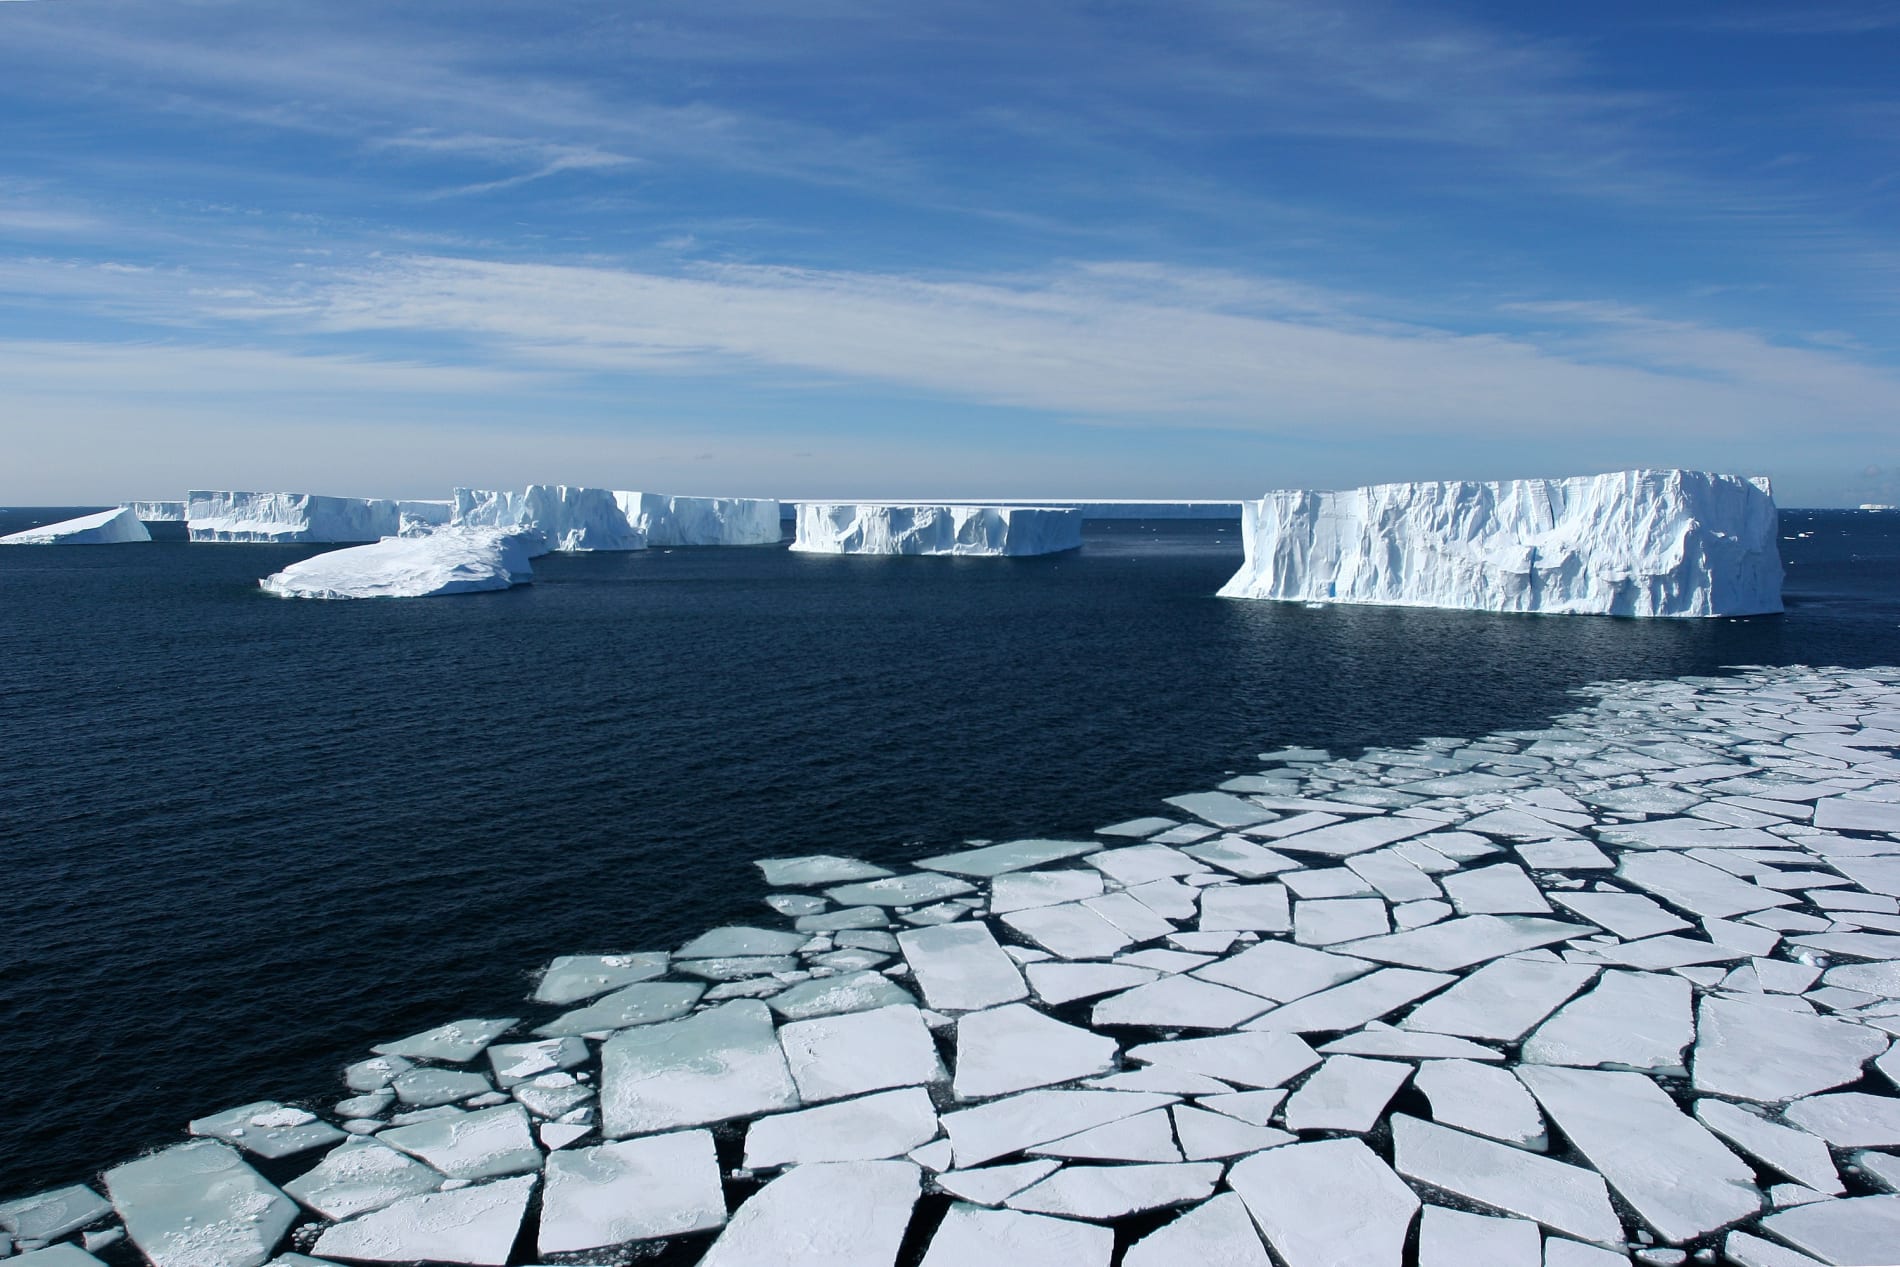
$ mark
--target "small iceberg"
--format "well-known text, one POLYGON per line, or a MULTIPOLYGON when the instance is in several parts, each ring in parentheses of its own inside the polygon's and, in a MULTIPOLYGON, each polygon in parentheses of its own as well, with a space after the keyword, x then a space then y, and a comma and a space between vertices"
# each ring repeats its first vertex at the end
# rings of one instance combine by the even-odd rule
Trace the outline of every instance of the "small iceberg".
POLYGON ((152 539, 148 530, 133 511, 125 507, 114 509, 68 520, 0 537, 0 545, 88 545, 148 542, 152 539))
POLYGON ((545 540, 536 532, 470 528, 443 529, 423 537, 389 537, 370 545, 346 548, 313 556, 260 580, 259 585, 268 593, 287 598, 404 598, 503 590, 532 580, 531 556, 546 551, 545 540))

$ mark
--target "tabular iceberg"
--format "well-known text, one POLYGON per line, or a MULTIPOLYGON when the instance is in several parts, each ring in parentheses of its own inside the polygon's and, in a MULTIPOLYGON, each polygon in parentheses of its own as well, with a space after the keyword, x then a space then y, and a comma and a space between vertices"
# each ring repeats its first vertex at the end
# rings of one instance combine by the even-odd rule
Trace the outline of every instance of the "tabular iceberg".
POLYGON ((1335 492, 1283 491, 1243 504, 1244 566, 1219 592, 1224 597, 1457 608, 1474 610, 1682 617, 1747 615, 1782 611, 1775 507, 1767 481, 1680 470, 1641 470, 1563 479, 1392 484, 1335 492))
POLYGON ((500 590, 532 580, 531 556, 544 550, 543 538, 531 530, 480 528, 444 528, 422 537, 388 537, 375 543, 318 554, 259 581, 262 589, 281 597, 333 599, 393 597, 419 597, 500 590))
POLYGON ((519 493, 455 488, 450 524, 458 526, 536 530, 546 537, 550 548, 562 552, 644 550, 647 538, 633 526, 611 490, 575 486, 534 484, 519 493))
POLYGON ((780 502, 770 499, 677 496, 631 491, 615 491, 614 496, 625 516, 643 534, 649 546, 776 545, 782 538, 782 512, 780 502))
POLYGON ((792 551, 838 554, 999 556, 1041 555, 1080 548, 1083 516, 1079 509, 1013 506, 856 504, 800 503, 797 512, 797 532, 792 551))
POLYGON ((128 501, 121 504, 122 508, 131 510, 138 519, 145 522, 186 522, 186 502, 167 500, 128 501))
POLYGON ((195 542, 311 543, 330 542, 372 542, 399 532, 400 514, 397 501, 288 492, 192 491, 186 496, 186 517, 190 539, 195 542))
POLYGON ((127 507, 115 509, 19 532, 0 538, 0 545, 68 545, 149 542, 152 537, 139 518, 127 507))

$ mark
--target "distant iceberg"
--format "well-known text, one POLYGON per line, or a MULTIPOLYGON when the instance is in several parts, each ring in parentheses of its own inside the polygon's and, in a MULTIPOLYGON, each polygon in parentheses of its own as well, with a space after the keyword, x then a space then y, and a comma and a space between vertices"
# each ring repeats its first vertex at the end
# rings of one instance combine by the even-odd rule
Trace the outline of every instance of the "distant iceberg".
POLYGON ((186 516, 190 539, 195 542, 305 543, 326 542, 372 542, 397 533, 400 527, 399 502, 389 499, 371 499, 286 492, 192 491, 186 496, 186 516))
POLYGON ((666 495, 642 492, 615 491, 614 498, 635 529, 643 533, 649 547, 775 545, 782 540, 782 508, 778 500, 764 499, 666 495))
POLYGON ((0 537, 0 545, 85 545, 148 542, 152 539, 149 532, 136 514, 125 506, 0 537))
POLYGON ((376 543, 321 553, 260 580, 261 589, 280 597, 329 599, 421 597, 500 590, 532 581, 531 556, 545 550, 543 539, 537 532, 513 529, 445 527, 422 537, 388 537, 376 543))
POLYGON ((797 536, 790 549, 801 552, 839 554, 989 556, 1025 556, 1055 553, 1080 548, 1083 517, 1078 509, 1016 506, 858 504, 800 503, 797 512, 797 536))
POLYGON ((131 510, 136 518, 144 522, 182 523, 187 520, 186 503, 182 501, 160 500, 121 502, 122 508, 131 510))
POLYGON ((450 522, 453 526, 536 530, 546 537, 550 549, 566 552, 641 550, 648 544, 644 535, 633 526, 611 490, 575 486, 537 484, 527 486, 521 493, 456 488, 450 522))
POLYGON ((1781 612, 1782 569, 1776 541, 1776 510, 1767 481, 1683 470, 1639 470, 1564 479, 1393 484, 1336 492, 1283 491, 1243 504, 1244 566, 1219 592, 1225 597, 1436 607, 1505 612, 1585 613, 1658 617, 1729 616, 1781 612))

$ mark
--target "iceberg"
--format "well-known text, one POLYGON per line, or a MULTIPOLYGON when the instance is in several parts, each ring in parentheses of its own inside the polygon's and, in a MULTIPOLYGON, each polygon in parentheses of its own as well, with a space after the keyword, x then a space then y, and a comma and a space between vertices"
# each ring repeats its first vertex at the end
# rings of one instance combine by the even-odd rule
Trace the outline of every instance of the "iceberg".
POLYGON ((1022 506, 851 504, 800 503, 797 508, 797 530, 792 551, 831 554, 991 556, 1028 556, 1055 553, 1080 548, 1083 516, 1077 509, 1022 506))
POLYGON ((546 548, 539 534, 520 530, 447 528, 419 537, 387 537, 377 543, 321 553, 258 581, 266 592, 285 598, 404 598, 501 590, 533 580, 530 558, 546 548))
POLYGON ((1659 617, 1743 616, 1781 611, 1782 570, 1776 539, 1776 510, 1767 480, 1680 470, 1639 470, 1564 479, 1392 484, 1336 492, 1282 491, 1243 504, 1244 566, 1220 591, 1222 597, 1452 608, 1473 610, 1659 617))
POLYGON ((344 497, 292 492, 192 491, 187 493, 185 516, 192 542, 246 542, 265 543, 372 542, 397 533, 400 525, 399 503, 393 500, 344 497))
POLYGON ((131 510, 136 518, 145 522, 185 522, 187 518, 185 501, 161 500, 121 502, 122 508, 131 510))
POLYGON ((532 484, 519 493, 455 488, 450 526, 537 531, 546 537, 549 549, 565 552, 644 550, 647 543, 643 534, 634 527, 610 490, 566 485, 532 484))
POLYGON ((0 537, 0 545, 88 545, 148 542, 152 539, 149 532, 136 514, 128 508, 119 508, 79 517, 0 537))
POLYGON ((634 529, 643 534, 650 547, 776 545, 782 540, 782 508, 778 500, 764 499, 666 495, 634 491, 615 491, 614 498, 634 529))

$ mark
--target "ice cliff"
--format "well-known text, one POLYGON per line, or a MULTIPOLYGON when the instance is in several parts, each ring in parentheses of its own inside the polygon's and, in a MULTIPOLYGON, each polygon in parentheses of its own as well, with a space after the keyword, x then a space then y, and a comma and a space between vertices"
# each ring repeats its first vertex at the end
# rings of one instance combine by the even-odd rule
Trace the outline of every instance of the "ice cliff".
POLYGON ((1080 547, 1083 516, 1077 509, 1010 506, 859 504, 800 503, 797 510, 797 532, 792 551, 839 554, 1013 556, 1050 554, 1080 547))
POLYGON ((330 599, 419 597, 500 590, 532 580, 531 557, 545 548, 540 534, 530 530, 449 526, 420 537, 387 537, 379 542, 322 553, 290 566, 258 582, 265 591, 281 597, 330 599))
POLYGON ((1682 617, 1748 615, 1782 610, 1775 507, 1767 481, 1683 470, 1641 470, 1562 479, 1392 484, 1335 492, 1281 491, 1242 505, 1245 563, 1220 592, 1225 597, 1457 608, 1474 610, 1682 617))
POLYGON ((151 536, 137 515, 125 506, 115 509, 76 518, 0 537, 0 545, 61 545, 108 544, 151 541, 151 536))
POLYGON ((344 497, 292 492, 191 491, 186 496, 186 517, 190 539, 195 542, 253 542, 270 543, 371 542, 397 533, 400 526, 399 503, 394 500, 344 497))
POLYGON ((644 534, 649 547, 777 544, 782 538, 782 510, 778 500, 762 499, 665 495, 641 492, 617 491, 613 497, 633 526, 644 534))
POLYGON ((645 549, 646 538, 631 524, 610 490, 576 486, 537 484, 527 486, 521 493, 456 488, 450 523, 459 526, 535 529, 546 537, 551 549, 567 552, 590 551, 625 551, 645 549))
POLYGON ((146 522, 185 522, 187 518, 186 503, 182 501, 160 500, 126 502, 121 504, 122 508, 131 510, 137 519, 146 522))

